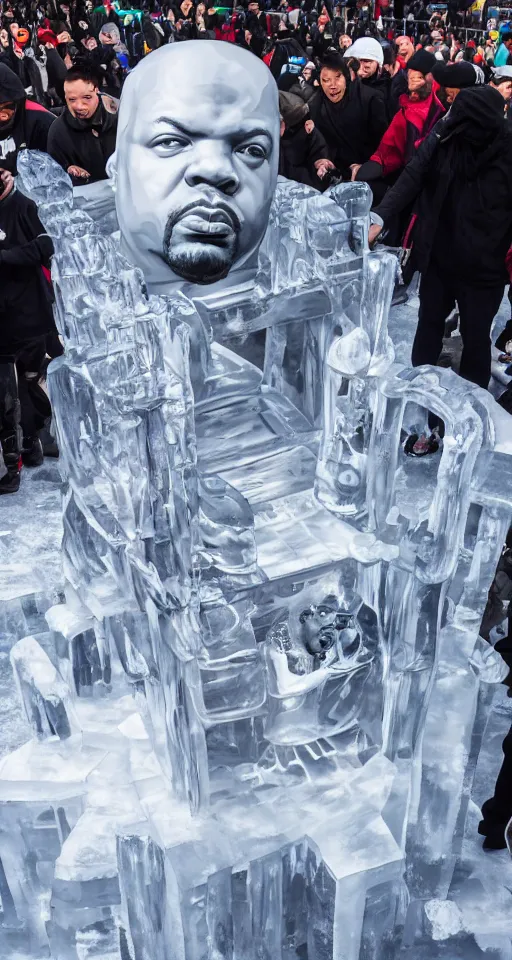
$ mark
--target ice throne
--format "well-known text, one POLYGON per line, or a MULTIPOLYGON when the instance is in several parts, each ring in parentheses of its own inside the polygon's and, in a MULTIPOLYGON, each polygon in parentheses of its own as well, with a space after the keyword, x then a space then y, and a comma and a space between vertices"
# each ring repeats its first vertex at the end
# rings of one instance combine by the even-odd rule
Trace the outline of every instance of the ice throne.
POLYGON ((323 196, 288 181, 279 181, 254 288, 213 302, 147 296, 142 275, 119 255, 117 243, 74 205, 69 179, 43 155, 23 154, 20 173, 55 244, 56 318, 67 352, 50 366, 49 379, 65 484, 63 558, 66 600, 47 612, 49 632, 17 642, 11 657, 34 738, 0 765, 0 931, 8 947, 27 941, 36 957, 46 950, 57 960, 103 957, 131 960, 292 960, 353 960, 393 956, 402 937, 421 936, 423 901, 447 893, 489 698, 480 680, 497 682, 502 676, 494 651, 478 638, 479 617, 512 513, 508 456, 496 451, 492 399, 450 372, 433 368, 405 369, 395 363, 386 323, 397 269, 393 256, 368 251, 369 192, 365 184, 345 184, 323 196), (426 420, 429 410, 442 417, 446 429, 442 454, 427 466, 403 457, 403 431, 426 420), (266 334, 263 370, 244 358, 249 336, 266 334), (452 733, 444 730, 447 690, 454 713, 452 733))

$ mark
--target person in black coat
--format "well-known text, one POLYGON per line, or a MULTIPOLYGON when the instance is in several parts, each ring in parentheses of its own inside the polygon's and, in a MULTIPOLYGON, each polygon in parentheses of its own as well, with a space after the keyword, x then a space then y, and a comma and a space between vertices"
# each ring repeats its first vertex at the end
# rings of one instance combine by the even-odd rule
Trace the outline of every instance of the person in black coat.
MULTIPOLYGON (((501 302, 508 279, 504 260, 512 241, 512 133, 504 117, 502 96, 490 87, 478 86, 461 91, 446 118, 440 121, 420 147, 376 211, 385 222, 414 202, 416 217, 413 236, 413 255, 421 274, 419 319, 412 351, 412 365, 436 364, 442 348, 445 321, 457 302, 463 343, 460 375, 486 389, 489 383, 491 360, 490 329, 501 302)), ((374 241, 381 228, 373 226, 369 238, 374 241)))
POLYGON ((35 203, 15 189, 13 177, 8 171, 0 169, 0 440, 6 472, 0 479, 0 494, 15 492, 19 486, 19 473, 21 460, 29 467, 42 463, 43 453, 37 434, 51 414, 50 402, 39 384, 48 349, 53 357, 63 352, 56 333, 51 304, 52 298, 48 271, 54 246, 39 220, 35 203))
POLYGON ((27 98, 21 81, 11 69, 4 64, 0 64, 0 166, 15 174, 18 151, 23 147, 46 152, 49 131, 55 120, 54 116, 43 107, 27 98))
POLYGON ((366 162, 375 150, 388 125, 386 107, 382 98, 360 83, 359 79, 352 80, 348 65, 339 54, 333 54, 324 60, 320 67, 320 90, 308 103, 310 115, 316 127, 325 139, 329 150, 329 156, 344 179, 350 180, 351 175, 350 164, 366 162))
POLYGON ((107 178, 106 163, 115 150, 118 102, 108 95, 101 95, 99 91, 100 79, 92 68, 77 66, 68 71, 64 84, 66 103, 65 109, 55 122, 48 138, 48 152, 69 174, 74 185, 96 182, 107 178))
POLYGON ((289 179, 320 189, 322 178, 328 170, 334 166, 328 158, 328 152, 325 140, 312 123, 307 130, 306 128, 309 111, 306 103, 299 97, 291 93, 280 91, 279 102, 281 118, 281 128, 279 174, 289 179))

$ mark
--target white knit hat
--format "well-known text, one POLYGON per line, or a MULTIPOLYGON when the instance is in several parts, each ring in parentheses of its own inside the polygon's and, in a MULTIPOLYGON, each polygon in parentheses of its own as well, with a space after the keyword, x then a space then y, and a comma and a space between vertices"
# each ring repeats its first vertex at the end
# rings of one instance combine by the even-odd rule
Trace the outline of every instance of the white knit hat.
POLYGON ((344 53, 344 58, 351 58, 373 60, 377 62, 379 66, 383 65, 384 58, 383 49, 380 43, 375 39, 371 37, 363 37, 356 40, 344 53))
POLYGON ((503 65, 505 66, 492 68, 492 73, 494 78, 498 79, 512 79, 512 66, 503 65))

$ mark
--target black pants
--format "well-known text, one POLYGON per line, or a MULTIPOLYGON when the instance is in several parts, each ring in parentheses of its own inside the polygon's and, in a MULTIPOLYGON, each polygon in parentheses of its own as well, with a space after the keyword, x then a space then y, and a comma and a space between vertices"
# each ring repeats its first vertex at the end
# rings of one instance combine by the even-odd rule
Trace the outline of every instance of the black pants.
POLYGON ((17 460, 21 451, 20 405, 15 365, 11 357, 0 355, 0 444, 6 465, 14 464, 17 460))
POLYGON ((5 452, 14 452, 13 446, 16 437, 17 450, 20 450, 20 426, 23 437, 32 437, 45 425, 45 421, 51 416, 51 407, 48 397, 39 384, 40 377, 44 369, 47 350, 47 336, 41 336, 21 345, 9 344, 0 344, 0 439, 5 452))
POLYGON ((418 324, 412 350, 412 365, 431 364, 435 365, 442 350, 445 321, 454 307, 458 305, 463 346, 460 368, 460 376, 484 388, 488 387, 491 369, 491 351, 490 332, 493 320, 500 306, 504 291, 504 285, 487 288, 474 287, 453 278, 448 271, 441 271, 432 263, 422 277, 419 292, 420 302, 418 324))
POLYGON ((483 821, 486 828, 496 828, 504 831, 507 824, 512 817, 512 725, 503 742, 503 749, 504 759, 496 782, 494 796, 483 804, 482 809, 483 821))
MULTIPOLYGON (((512 340, 512 314, 511 317, 503 330, 496 340, 495 345, 498 349, 504 351, 508 341, 512 340)), ((512 283, 509 288, 508 297, 512 310, 512 283)))

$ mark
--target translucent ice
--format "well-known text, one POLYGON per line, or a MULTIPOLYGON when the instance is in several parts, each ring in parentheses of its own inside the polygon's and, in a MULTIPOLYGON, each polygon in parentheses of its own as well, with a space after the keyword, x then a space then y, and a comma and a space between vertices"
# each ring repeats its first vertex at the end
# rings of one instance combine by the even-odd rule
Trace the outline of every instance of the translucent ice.
MULTIPOLYGON (((56 317, 67 351, 50 367, 49 378, 65 484, 63 556, 66 601, 48 610, 49 634, 20 642, 13 655, 25 709, 39 737, 6 757, 0 766, 0 856, 6 879, 0 896, 14 905, 10 923, 0 919, 0 933, 12 944, 16 923, 25 924, 32 950, 49 948, 55 960, 114 955, 132 960, 293 960, 380 960, 398 946, 401 930, 450 938, 469 928, 470 899, 446 902, 493 684, 503 676, 495 654, 476 636, 488 588, 504 540, 512 506, 507 451, 498 451, 491 403, 485 392, 438 368, 396 366, 386 323, 397 268, 393 255, 368 252, 369 189, 363 184, 342 184, 323 196, 299 184, 279 180, 254 281, 191 300, 174 291, 168 298, 148 296, 141 273, 125 261, 107 227, 73 206, 69 181, 47 156, 22 153, 19 162, 25 188, 38 199, 42 221, 55 240, 56 317), (437 457, 411 463, 402 443, 412 424, 426 424, 431 411, 445 422, 445 437, 437 457), (262 370, 233 349, 258 331, 266 331, 262 370)), ((474 936, 490 935, 479 921, 474 936)))

